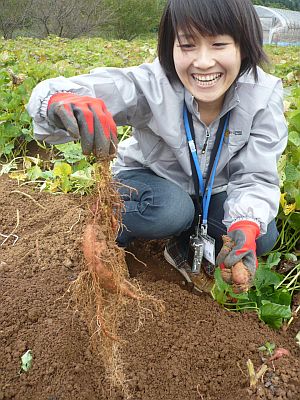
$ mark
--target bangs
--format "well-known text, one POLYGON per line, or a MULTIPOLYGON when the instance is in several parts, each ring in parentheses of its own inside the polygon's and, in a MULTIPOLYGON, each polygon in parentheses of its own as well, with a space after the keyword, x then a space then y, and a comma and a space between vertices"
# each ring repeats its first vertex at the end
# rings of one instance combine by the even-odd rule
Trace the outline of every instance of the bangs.
POLYGON ((158 52, 159 60, 166 74, 170 81, 174 81, 179 80, 175 68, 173 56, 173 47, 176 38, 180 43, 179 32, 186 36, 194 39, 196 35, 206 36, 229 35, 240 48, 241 53, 243 57, 239 76, 251 70, 257 80, 257 66, 263 63, 267 62, 267 57, 263 49, 263 33, 261 24, 257 14, 250 0, 168 0, 165 7, 161 20, 159 29, 158 52))
POLYGON ((230 35, 236 43, 239 43, 239 36, 235 33, 237 32, 236 28, 239 24, 239 20, 235 18, 234 13, 226 6, 222 5, 222 1, 217 0, 201 1, 201 7, 195 7, 195 0, 173 0, 170 4, 170 15, 175 36, 180 41, 178 37, 178 32, 180 31, 188 37, 194 37, 198 32, 203 36, 230 35))

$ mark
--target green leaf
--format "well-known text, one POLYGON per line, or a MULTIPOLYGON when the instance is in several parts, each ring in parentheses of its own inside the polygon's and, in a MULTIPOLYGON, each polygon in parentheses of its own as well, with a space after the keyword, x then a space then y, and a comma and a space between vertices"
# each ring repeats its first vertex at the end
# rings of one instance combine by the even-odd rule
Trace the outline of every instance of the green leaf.
POLYGON ((42 176, 43 179, 48 180, 53 180, 55 179, 55 175, 54 175, 53 171, 47 170, 49 171, 43 171, 42 176))
POLYGON ((86 158, 82 153, 81 143, 75 142, 77 143, 71 142, 63 144, 58 145, 54 146, 63 153, 65 160, 69 163, 74 164, 74 163, 86 158))
POLYGON ((289 225, 296 231, 300 232, 300 213, 298 212, 294 212, 291 216, 288 221, 289 225))
POLYGON ((227 296, 230 286, 222 279, 220 267, 217 267, 214 274, 215 283, 213 287, 212 292, 213 297, 219 304, 223 304, 227 301, 228 295, 227 296))
POLYGON ((289 142, 290 142, 296 146, 296 147, 300 146, 300 136, 299 132, 295 131, 290 131, 292 132, 289 132, 288 138, 289 142))
POLYGON ((92 178, 92 167, 89 168, 85 170, 79 170, 71 174, 70 178, 72 179, 70 180, 84 181, 85 184, 90 183, 92 186, 95 182, 92 178))
POLYGON ((32 352, 32 350, 27 350, 21 357, 21 370, 25 371, 26 372, 31 368, 32 364, 33 357, 32 352))
POLYGON ((276 285, 280 283, 282 279, 282 275, 279 274, 265 267, 266 266, 259 265, 259 266, 256 272, 255 277, 254 284, 258 292, 258 294, 261 294, 262 289, 271 285, 275 286, 276 285))
POLYGON ((300 131, 300 111, 297 111, 291 114, 293 115, 290 119, 290 123, 294 126, 295 126, 296 129, 299 133, 300 131))
POLYGON ((283 323, 283 319, 289 319, 292 315, 291 311, 290 306, 276 304, 269 301, 263 300, 259 312, 259 316, 261 320, 262 320, 270 326, 275 329, 279 329, 283 323))
POLYGON ((63 193, 67 193, 71 191, 72 187, 71 181, 70 180, 68 176, 62 176, 61 179, 61 185, 60 185, 63 192, 63 193))
POLYGON ((281 259, 281 253, 279 252, 274 252, 276 253, 271 253, 268 257, 266 263, 266 267, 270 268, 269 269, 273 268, 273 267, 278 265, 281 259))
POLYGON ((64 177, 68 176, 72 174, 72 167, 67 163, 59 161, 56 161, 53 170, 54 175, 58 177, 64 177))
POLYGON ((86 158, 84 158, 77 162, 73 165, 73 173, 80 170, 86 170, 93 167, 92 166, 89 162, 88 162, 86 158))
POLYGON ((292 183, 299 181, 300 177, 300 172, 298 168, 292 164, 288 162, 285 168, 286 181, 289 182, 294 182, 292 183))
POLYGON ((273 303, 289 306, 290 306, 292 299, 292 297, 290 293, 287 289, 283 288, 279 289, 274 290, 274 292, 268 296, 266 296, 265 300, 267 300, 273 303))
POLYGON ((34 181, 43 176, 43 173, 41 169, 38 165, 35 165, 27 170, 26 173, 27 176, 30 181, 34 181))
MULTIPOLYGON (((300 193, 299 193, 297 194, 296 194, 295 198, 296 206, 296 210, 300 210, 300 193)), ((300 223, 298 226, 300 227, 300 223)))
POLYGON ((272 343, 267 341, 264 345, 258 348, 259 351, 265 351, 269 353, 271 356, 276 346, 275 343, 272 343))
POLYGON ((289 261, 297 262, 297 256, 293 253, 286 253, 284 256, 285 259, 289 261))

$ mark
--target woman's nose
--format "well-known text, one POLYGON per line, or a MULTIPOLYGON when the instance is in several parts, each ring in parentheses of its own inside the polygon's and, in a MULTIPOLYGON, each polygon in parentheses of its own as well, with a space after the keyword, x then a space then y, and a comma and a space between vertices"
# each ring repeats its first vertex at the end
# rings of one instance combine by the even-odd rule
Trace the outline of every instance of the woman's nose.
POLYGON ((204 70, 208 69, 214 66, 216 62, 211 53, 208 49, 202 48, 196 53, 195 58, 193 62, 193 64, 196 68, 204 70))

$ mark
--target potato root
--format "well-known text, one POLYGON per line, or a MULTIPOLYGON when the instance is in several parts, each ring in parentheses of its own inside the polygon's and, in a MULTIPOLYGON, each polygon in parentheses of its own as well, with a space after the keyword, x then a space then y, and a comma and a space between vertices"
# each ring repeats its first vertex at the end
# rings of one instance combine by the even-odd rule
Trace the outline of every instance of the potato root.
POLYGON ((85 229, 83 236, 83 250, 84 256, 86 260, 89 271, 96 274, 97 277, 99 278, 100 284, 103 288, 111 292, 115 292, 119 291, 123 294, 134 299, 138 299, 138 297, 133 291, 129 289, 128 285, 125 280, 122 282, 116 282, 113 272, 106 267, 104 258, 105 254, 108 250, 105 237, 99 226, 92 224, 88 224, 85 229))
POLYGON ((110 158, 95 164, 95 172, 96 190, 89 198, 88 205, 90 212, 83 232, 82 245, 85 267, 80 273, 75 281, 71 285, 73 302, 87 324, 90 333, 92 349, 100 356, 108 379, 113 387, 117 387, 121 389, 124 399, 131 398, 130 390, 127 381, 125 372, 123 368, 121 348, 123 344, 121 327, 127 311, 128 303, 135 306, 135 317, 137 321, 137 330, 142 324, 148 314, 155 310, 160 313, 164 310, 163 302, 142 291, 138 283, 134 280, 130 281, 124 250, 116 244, 117 233, 122 224, 122 212, 124 205, 117 189, 119 184, 113 180, 110 167, 110 158))
POLYGON ((233 266, 231 270, 232 272, 232 282, 238 285, 243 285, 248 283, 251 277, 251 275, 249 271, 242 261, 240 261, 233 266))
POLYGON ((276 349, 273 355, 269 358, 268 362, 273 361, 285 356, 290 356, 290 352, 286 349, 282 348, 277 348, 279 349, 276 349))
POLYGON ((240 261, 230 268, 227 267, 223 264, 226 257, 228 255, 235 245, 235 243, 227 234, 222 236, 223 241, 223 245, 221 250, 218 256, 218 261, 221 265, 221 275, 223 280, 227 283, 231 285, 234 293, 242 293, 248 291, 251 285, 252 278, 251 274, 245 265, 240 261))
POLYGON ((227 268, 223 268, 225 269, 221 269, 221 275, 223 280, 227 283, 231 285, 232 283, 232 274, 231 269, 227 268))

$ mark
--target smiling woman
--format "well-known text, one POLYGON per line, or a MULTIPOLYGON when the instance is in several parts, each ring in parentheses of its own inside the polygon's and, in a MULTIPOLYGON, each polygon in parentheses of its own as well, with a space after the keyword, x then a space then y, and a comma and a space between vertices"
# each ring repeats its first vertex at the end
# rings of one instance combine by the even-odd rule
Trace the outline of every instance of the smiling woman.
POLYGON ((241 261, 249 273, 245 274, 248 282, 239 282, 246 291, 256 273, 257 257, 272 249, 278 234, 274 220, 279 206, 279 181, 277 171, 277 162, 286 145, 287 131, 283 112, 282 85, 279 79, 264 72, 258 65, 266 59, 262 46, 262 30, 258 17, 250 0, 168 0, 160 24, 158 43, 158 60, 129 68, 97 68, 89 74, 68 78, 60 77, 43 81, 33 90, 28 109, 33 118, 36 138, 55 144, 74 140, 74 125, 84 151, 108 156, 114 140, 115 125, 132 125, 133 135, 118 145, 113 171, 124 204, 122 224, 117 234, 118 245, 125 247, 136 239, 170 239, 163 254, 169 263, 180 271, 190 284, 196 281, 192 272, 201 270, 211 276, 217 264, 231 273, 234 266, 241 261), (222 246, 222 235, 227 234, 234 245, 225 258, 216 257, 222 246))

